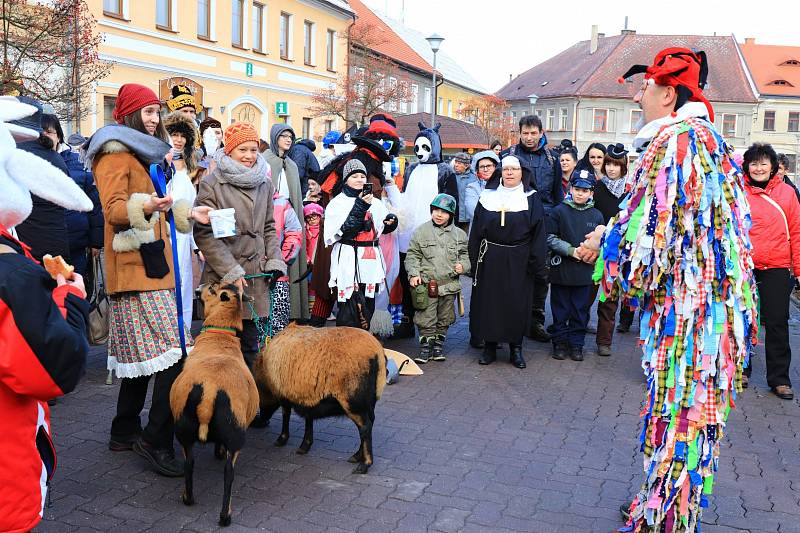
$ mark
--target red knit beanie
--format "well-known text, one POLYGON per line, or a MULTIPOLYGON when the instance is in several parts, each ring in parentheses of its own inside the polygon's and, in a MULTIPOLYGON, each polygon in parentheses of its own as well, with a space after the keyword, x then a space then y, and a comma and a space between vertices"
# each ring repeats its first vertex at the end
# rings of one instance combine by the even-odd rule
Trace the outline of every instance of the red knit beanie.
POLYGON ((160 100, 154 91, 147 87, 139 84, 129 83, 124 85, 119 89, 113 113, 113 117, 117 123, 122 124, 125 116, 130 114, 150 105, 161 104, 160 100))
POLYGON ((245 122, 238 122, 229 126, 224 132, 224 153, 228 155, 238 146, 244 142, 250 141, 254 141, 258 144, 260 139, 256 130, 253 125, 245 122))

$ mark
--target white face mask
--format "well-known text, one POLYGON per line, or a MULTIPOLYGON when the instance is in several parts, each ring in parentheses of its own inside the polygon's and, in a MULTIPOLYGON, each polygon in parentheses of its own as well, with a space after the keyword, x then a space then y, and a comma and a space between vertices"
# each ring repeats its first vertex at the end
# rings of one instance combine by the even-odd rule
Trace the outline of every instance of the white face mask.
POLYGON ((423 137, 419 137, 415 142, 414 151, 418 158, 420 162, 426 162, 431 156, 432 151, 432 147, 430 142, 428 138, 423 137))

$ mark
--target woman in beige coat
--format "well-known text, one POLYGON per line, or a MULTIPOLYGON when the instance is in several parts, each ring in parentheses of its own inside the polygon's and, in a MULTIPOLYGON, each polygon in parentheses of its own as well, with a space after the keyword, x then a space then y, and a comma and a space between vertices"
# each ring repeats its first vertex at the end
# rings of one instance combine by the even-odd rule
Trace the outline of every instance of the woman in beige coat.
POLYGON ((259 334, 257 320, 269 316, 269 281, 286 274, 286 266, 282 259, 273 213, 273 185, 269 177, 269 167, 258 151, 259 136, 253 126, 246 123, 235 123, 226 129, 224 135, 224 147, 214 154, 215 168, 200 184, 196 205, 219 209, 234 208, 236 235, 215 239, 211 226, 196 225, 194 229, 195 242, 205 256, 206 266, 202 276, 202 283, 225 282, 235 283, 243 287, 246 295, 255 299, 252 303, 256 316, 251 316, 250 308, 246 308, 241 339, 242 351, 246 362, 251 368, 259 349, 259 334), (271 278, 257 276, 272 272, 271 278), (244 276, 256 276, 249 280, 244 276))

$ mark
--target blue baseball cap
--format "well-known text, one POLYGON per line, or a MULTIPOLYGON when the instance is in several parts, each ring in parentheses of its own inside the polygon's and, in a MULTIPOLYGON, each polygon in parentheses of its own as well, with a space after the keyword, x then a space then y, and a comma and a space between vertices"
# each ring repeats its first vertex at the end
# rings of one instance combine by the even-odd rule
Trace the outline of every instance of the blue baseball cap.
POLYGON ((589 189, 594 189, 595 185, 595 178, 593 174, 587 170, 583 169, 573 174, 570 180, 570 185, 575 187, 589 189))

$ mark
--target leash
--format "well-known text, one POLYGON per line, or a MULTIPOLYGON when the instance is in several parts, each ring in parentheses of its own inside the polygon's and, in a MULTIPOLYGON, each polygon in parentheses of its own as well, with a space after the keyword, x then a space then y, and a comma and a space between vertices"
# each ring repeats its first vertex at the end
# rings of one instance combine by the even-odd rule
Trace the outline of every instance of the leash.
POLYGON ((257 273, 243 276, 245 280, 257 278, 268 278, 268 284, 267 293, 269 300, 269 315, 264 319, 258 315, 252 301, 248 300, 247 302, 251 315, 251 319, 255 324, 259 339, 258 342, 260 352, 266 344, 274 335, 272 320, 274 302, 273 293, 273 289, 270 282, 273 276, 271 273, 257 273))
MULTIPOLYGON (((179 335, 182 355, 185 359, 187 355, 185 334, 184 329, 183 308, 180 269, 175 225, 173 211, 170 209, 165 213, 170 227, 171 246, 173 258, 173 267, 175 282, 175 291, 177 311, 177 316, 179 335)), ((163 169, 157 164, 154 163, 150 165, 150 176, 157 195, 162 198, 166 196, 166 178, 163 169)))

